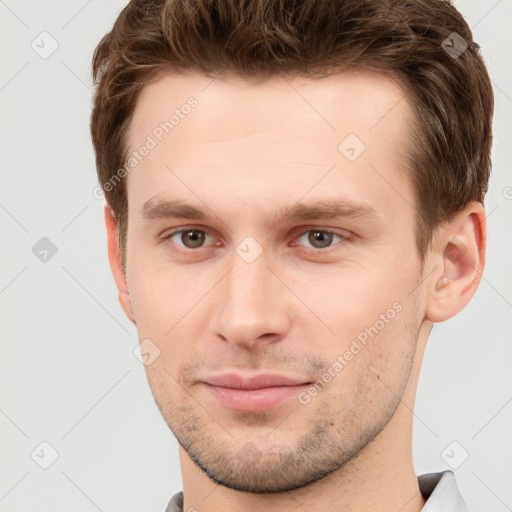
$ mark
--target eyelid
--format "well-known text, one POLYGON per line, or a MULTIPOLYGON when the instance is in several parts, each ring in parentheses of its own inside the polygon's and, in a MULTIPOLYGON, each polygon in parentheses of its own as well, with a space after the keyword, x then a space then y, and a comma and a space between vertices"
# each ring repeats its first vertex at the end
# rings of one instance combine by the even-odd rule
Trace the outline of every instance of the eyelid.
POLYGON ((341 229, 337 229, 325 227, 318 225, 313 225, 309 226, 301 226, 299 229, 299 236, 300 236, 310 231, 319 231, 334 234, 346 238, 350 238, 350 232, 346 230, 341 229))

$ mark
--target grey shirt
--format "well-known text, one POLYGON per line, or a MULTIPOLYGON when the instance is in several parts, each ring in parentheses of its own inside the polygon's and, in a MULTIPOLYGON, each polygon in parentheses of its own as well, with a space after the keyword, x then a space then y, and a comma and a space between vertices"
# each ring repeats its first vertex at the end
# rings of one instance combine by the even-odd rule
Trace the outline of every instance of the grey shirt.
MULTIPOLYGON (((426 500, 426 503, 420 512, 469 512, 467 507, 458 489, 453 471, 445 471, 440 473, 431 473, 419 476, 418 481, 420 490, 426 500)), ((183 493, 180 491, 172 497, 165 511, 166 512, 183 512, 183 493)))

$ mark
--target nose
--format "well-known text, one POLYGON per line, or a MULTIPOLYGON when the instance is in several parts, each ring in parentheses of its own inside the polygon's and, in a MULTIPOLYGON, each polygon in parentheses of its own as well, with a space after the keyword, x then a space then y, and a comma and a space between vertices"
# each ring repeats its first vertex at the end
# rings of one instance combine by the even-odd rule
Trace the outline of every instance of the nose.
POLYGON ((241 347, 250 348, 263 343, 274 343, 284 338, 289 330, 291 324, 285 286, 275 276, 268 266, 265 258, 261 256, 255 261, 248 263, 237 254, 233 254, 233 266, 218 289, 219 306, 215 308, 211 321, 211 329, 218 338, 241 347))

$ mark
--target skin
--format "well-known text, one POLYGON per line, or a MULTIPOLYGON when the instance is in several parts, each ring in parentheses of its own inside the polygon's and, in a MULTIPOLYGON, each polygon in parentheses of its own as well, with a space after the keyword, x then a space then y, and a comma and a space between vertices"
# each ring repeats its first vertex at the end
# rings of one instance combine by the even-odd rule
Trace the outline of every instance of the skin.
POLYGON ((475 202, 437 231, 423 263, 416 248, 415 195, 402 152, 413 120, 411 107, 399 86, 388 78, 368 72, 345 72, 318 80, 296 77, 276 77, 258 84, 231 77, 214 79, 195 74, 165 75, 143 89, 132 121, 128 143, 131 151, 141 146, 154 129, 192 95, 199 103, 127 176, 128 222, 125 274, 121 264, 115 221, 108 206, 105 211, 111 265, 123 309, 137 328, 140 341, 148 338, 160 349, 160 356, 146 368, 147 378, 163 416, 179 441, 185 510, 231 511, 235 510, 308 511, 346 510, 419 511, 424 504, 412 463, 411 440, 414 401, 421 362, 432 323, 444 321, 462 310, 476 290, 483 269, 486 233, 484 208, 475 202), (306 405, 294 398, 264 413, 235 411, 220 404, 200 381, 209 375, 232 371, 247 376, 270 371, 316 383, 364 329, 374 325, 395 304, 401 309, 306 405), (347 214, 303 220, 279 220, 277 216, 299 202, 308 205, 330 200, 371 208, 372 214, 347 214), (150 204, 175 199, 208 211, 211 217, 200 219, 146 215, 150 204), (350 132, 364 142, 366 150, 352 163, 337 148, 350 132), (250 264, 235 249, 249 236, 256 240, 262 253, 250 264), (163 239, 179 228, 207 230, 203 245, 192 249, 194 237, 179 234, 163 239), (335 231, 332 239, 321 230, 335 231))

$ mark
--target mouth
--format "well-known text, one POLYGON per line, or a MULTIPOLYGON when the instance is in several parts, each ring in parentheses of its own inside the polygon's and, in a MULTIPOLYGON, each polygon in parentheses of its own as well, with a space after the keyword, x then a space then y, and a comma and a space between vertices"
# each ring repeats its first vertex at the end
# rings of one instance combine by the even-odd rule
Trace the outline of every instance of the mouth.
POLYGON ((236 374, 224 374, 206 378, 200 382, 215 400, 223 406, 230 409, 243 412, 262 412, 271 410, 288 401, 309 386, 312 382, 282 375, 272 374, 262 374, 245 378, 236 374))

